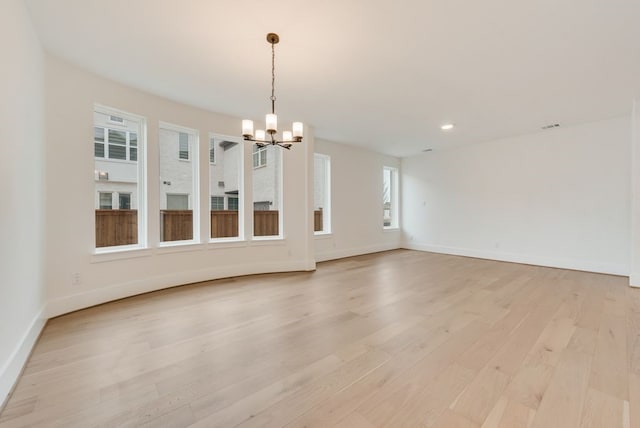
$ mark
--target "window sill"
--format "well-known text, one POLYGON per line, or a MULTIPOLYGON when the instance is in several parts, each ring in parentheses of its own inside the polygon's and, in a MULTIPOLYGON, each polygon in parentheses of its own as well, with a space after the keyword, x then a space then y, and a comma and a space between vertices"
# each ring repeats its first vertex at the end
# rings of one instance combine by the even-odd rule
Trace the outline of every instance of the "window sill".
POLYGON ((332 232, 314 232, 314 238, 317 239, 328 239, 333 237, 333 236, 332 232))
POLYGON ((152 255, 152 250, 148 248, 126 246, 121 247, 105 247, 100 249, 96 249, 91 259, 91 263, 99 263, 142 257, 148 257, 152 255))
POLYGON ((285 241, 284 237, 280 236, 269 236, 267 237, 253 237, 250 242, 252 246, 275 245, 284 245, 285 241))
POLYGON ((175 242, 172 241, 168 242, 161 242, 158 247, 156 251, 158 255, 182 252, 199 251, 203 250, 205 246, 203 243, 192 241, 177 241, 175 242))
POLYGON ((246 247, 248 244, 246 240, 237 237, 235 238, 218 238, 210 239, 208 246, 208 250, 213 250, 225 248, 246 247))
POLYGON ((385 227, 383 228, 383 232, 399 232, 400 230, 400 228, 396 226, 388 226, 390 227, 385 227))

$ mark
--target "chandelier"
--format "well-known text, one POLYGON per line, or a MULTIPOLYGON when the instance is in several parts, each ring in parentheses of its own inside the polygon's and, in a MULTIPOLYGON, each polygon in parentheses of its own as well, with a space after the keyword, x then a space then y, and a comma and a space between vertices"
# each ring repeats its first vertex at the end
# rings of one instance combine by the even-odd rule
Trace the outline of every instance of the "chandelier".
POLYGON ((275 112, 275 103, 276 99, 275 94, 275 46, 279 41, 279 36, 274 33, 268 33, 266 37, 267 41, 271 44, 272 56, 272 64, 271 71, 272 75, 271 84, 271 113, 266 114, 265 126, 266 130, 258 129, 254 131, 253 120, 242 120, 242 131, 244 140, 252 142, 261 147, 269 145, 276 145, 288 149, 296 142, 301 142, 303 137, 303 124, 300 122, 293 122, 291 131, 283 131, 281 141, 277 137, 277 116, 275 112))

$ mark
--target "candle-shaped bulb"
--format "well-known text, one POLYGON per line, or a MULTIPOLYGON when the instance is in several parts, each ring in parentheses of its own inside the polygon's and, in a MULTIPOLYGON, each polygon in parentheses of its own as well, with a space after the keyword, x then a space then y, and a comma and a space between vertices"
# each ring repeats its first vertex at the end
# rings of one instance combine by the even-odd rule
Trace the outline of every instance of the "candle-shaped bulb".
POLYGON ((271 134, 277 132, 277 115, 275 114, 267 114, 266 117, 266 131, 271 134))
POLYGON ((303 124, 300 122, 293 122, 292 126, 293 134, 293 138, 299 141, 302 139, 303 135, 303 124))
POLYGON ((242 135, 245 137, 253 137, 254 133, 253 122, 252 120, 242 120, 242 135))

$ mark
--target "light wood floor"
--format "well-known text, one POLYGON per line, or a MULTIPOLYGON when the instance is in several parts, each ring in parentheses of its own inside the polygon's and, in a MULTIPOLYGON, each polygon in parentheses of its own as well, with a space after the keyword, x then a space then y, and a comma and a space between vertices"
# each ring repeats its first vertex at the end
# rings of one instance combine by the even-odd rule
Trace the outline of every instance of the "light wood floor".
POLYGON ((317 272, 251 276, 192 285, 144 295, 66 315, 48 322, 14 394, 0 417, 0 427, 44 426, 49 427, 183 427, 338 426, 348 428, 371 427, 562 427, 640 427, 640 291, 627 287, 627 278, 400 250, 319 264, 317 272))

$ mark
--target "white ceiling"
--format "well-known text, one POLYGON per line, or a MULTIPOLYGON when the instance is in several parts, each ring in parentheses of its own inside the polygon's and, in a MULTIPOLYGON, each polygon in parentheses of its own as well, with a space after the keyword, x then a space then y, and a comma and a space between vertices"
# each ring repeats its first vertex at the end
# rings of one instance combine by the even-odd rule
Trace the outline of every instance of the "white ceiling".
POLYGON ((239 0, 26 0, 46 50, 104 76, 153 93, 207 109, 262 121, 269 107, 270 83, 270 47, 265 39, 266 32, 278 32, 282 40, 276 47, 276 105, 281 121, 300 120, 315 127, 317 137, 365 146, 398 157, 417 153, 426 148, 438 149, 538 131, 542 125, 558 122, 566 125, 608 118, 629 113, 633 98, 640 96, 640 0, 485 0, 481 1, 461 0, 291 0, 269 1, 239 0), (444 134, 438 127, 451 120, 457 127, 444 134))

